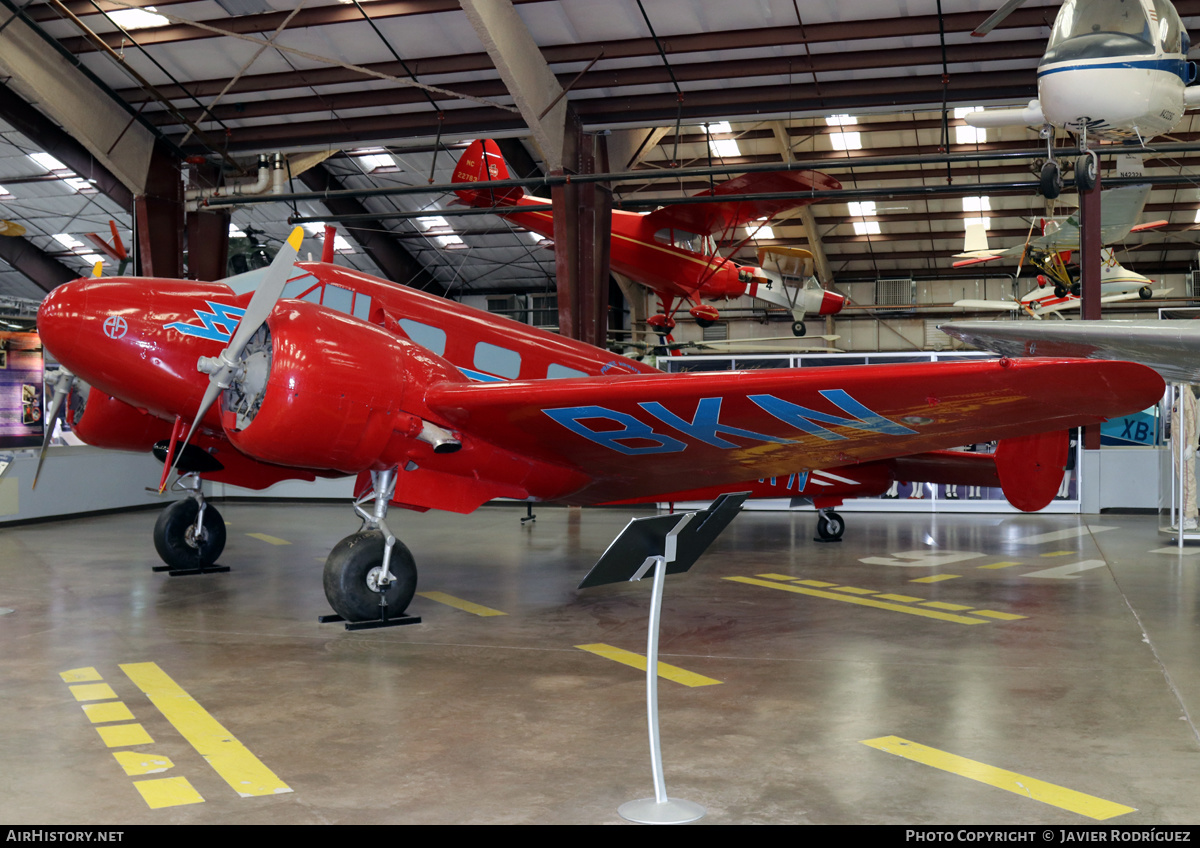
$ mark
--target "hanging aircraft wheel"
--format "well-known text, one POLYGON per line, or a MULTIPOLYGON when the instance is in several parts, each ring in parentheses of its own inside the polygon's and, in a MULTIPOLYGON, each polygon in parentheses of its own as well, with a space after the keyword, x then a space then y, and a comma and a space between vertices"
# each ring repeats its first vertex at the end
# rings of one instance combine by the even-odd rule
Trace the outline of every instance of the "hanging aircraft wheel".
POLYGON ((701 318, 696 318, 696 323, 700 328, 705 329, 712 327, 715 323, 715 321, 709 319, 701 318))
POLYGON ((1060 284, 1056 283, 1053 290, 1054 296, 1058 298, 1064 298, 1068 293, 1068 288, 1060 284))
POLYGON ((1098 155, 1093 151, 1087 151, 1076 158, 1074 167, 1076 187, 1080 191, 1088 191, 1095 187, 1098 174, 1098 155))
POLYGON ((334 546, 326 562, 323 579, 326 598, 335 612, 348 622, 379 620, 381 596, 386 598, 389 617, 401 616, 411 601, 416 589, 417 571, 412 554, 403 543, 397 540, 393 548, 389 570, 394 579, 383 592, 377 583, 382 567, 386 543, 384 535, 379 529, 350 535, 334 546))
POLYGON ((1046 199, 1053 199, 1059 197, 1063 186, 1061 170, 1055 161, 1047 161, 1042 168, 1040 178, 1040 192, 1046 199))
POLYGON ((802 321, 794 321, 791 326, 792 334, 797 337, 803 337, 806 333, 806 324, 802 321))
POLYGON ((191 497, 170 505, 162 511, 156 523, 153 534, 155 547, 162 561, 175 570, 188 570, 206 567, 215 563, 222 552, 226 541, 225 525, 219 512, 210 504, 206 505, 199 539, 196 538, 195 525, 199 504, 191 497))
POLYGON ((844 521, 838 513, 832 511, 828 511, 822 514, 818 514, 817 529, 818 537, 824 541, 832 541, 840 539, 844 533, 845 527, 844 521))
POLYGON ((1152 298, 1153 294, 1152 289, 1148 286, 1144 286, 1139 289, 1138 294, 1141 299, 1148 299, 1152 298))
POLYGON ((1081 284, 1078 282, 1074 282, 1070 288, 1070 293, 1074 296, 1079 297, 1081 294, 1081 284))

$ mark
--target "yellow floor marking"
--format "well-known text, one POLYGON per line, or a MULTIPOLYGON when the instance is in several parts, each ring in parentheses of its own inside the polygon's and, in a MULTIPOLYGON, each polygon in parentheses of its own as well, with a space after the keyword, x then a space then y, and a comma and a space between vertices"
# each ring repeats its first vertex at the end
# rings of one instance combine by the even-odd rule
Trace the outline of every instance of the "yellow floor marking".
POLYGON ((96 669, 92 667, 85 667, 61 672, 60 676, 63 681, 69 683, 76 683, 94 681, 99 681, 103 679, 96 669))
POLYGON ((872 590, 861 588, 846 586, 836 586, 833 591, 845 592, 850 594, 869 595, 873 595, 877 594, 877 590, 872 590))
POLYGON ((107 683, 91 683, 89 684, 79 684, 68 687, 78 702, 97 700, 116 699, 117 695, 107 683))
POLYGON ((787 575, 770 573, 756 575, 762 578, 767 579, 786 581, 790 581, 794 579, 794 575, 787 575))
POLYGON ((923 600, 923 599, 919 597, 895 594, 880 594, 875 596, 877 599, 902 602, 917 602, 923 600))
POLYGON ((506 613, 477 604, 437 591, 430 592, 417 592, 420 596, 482 617, 501 616, 508 615, 506 613))
POLYGON ((130 724, 101 726, 96 728, 102 739, 107 747, 125 747, 153 743, 153 739, 139 722, 130 724))
POLYGON ((964 624, 979 624, 988 622, 980 619, 916 607, 909 607, 881 601, 876 598, 854 597, 799 586, 792 584, 780 584, 744 577, 726 577, 722 579, 807 595, 909 614, 964 624))
POLYGON ((128 776, 140 776, 165 772, 174 766, 173 762, 165 756, 131 751, 118 751, 112 753, 128 776))
POLYGON ((291 545, 289 541, 263 533, 259 533, 247 533, 246 535, 250 537, 255 538, 273 545, 291 545))
POLYGON ((1103 820, 1136 811, 1134 808, 1112 802, 932 748, 894 736, 861 741, 865 745, 917 762, 1094 819, 1103 820))
POLYGON ((1021 565, 1021 562, 1011 561, 1002 561, 978 567, 981 569, 1001 569, 1021 565))
POLYGON ((1071 555, 1075 554, 1077 552, 1066 550, 1057 551, 1040 554, 1041 557, 1053 557, 1071 555))
POLYGON ((954 611, 972 610, 972 608, 968 605, 952 604, 952 603, 933 601, 926 601, 921 605, 939 609, 954 611))
POLYGON ((1026 618, 1025 616, 1014 614, 990 610, 977 609, 972 613, 975 615, 1004 620, 1016 620, 1026 618))
POLYGON ((192 804, 203 803, 204 799, 184 777, 169 777, 135 782, 134 784, 150 808, 155 809, 192 804))
POLYGON ((119 701, 113 702, 89 703, 83 705, 83 710, 92 723, 101 723, 119 721, 132 721, 134 716, 125 704, 119 701))
POLYGON ((943 575, 934 575, 915 579, 909 582, 922 583, 934 583, 952 579, 959 579, 960 575, 945 574, 943 575))
POLYGON ((828 588, 836 586, 838 584, 815 580, 798 580, 794 582, 800 585, 804 585, 819 588, 828 588))
POLYGON ((291 788, 284 783, 184 690, 153 662, 123 664, 119 667, 145 694, 175 728, 208 762, 221 777, 242 797, 269 795, 291 792, 291 788))
MULTIPOLYGON (((574 646, 577 648, 640 670, 644 672, 648 666, 645 656, 601 643, 574 646)), ((659 661, 657 669, 658 676, 689 687, 696 687, 721 684, 723 682, 659 661)))

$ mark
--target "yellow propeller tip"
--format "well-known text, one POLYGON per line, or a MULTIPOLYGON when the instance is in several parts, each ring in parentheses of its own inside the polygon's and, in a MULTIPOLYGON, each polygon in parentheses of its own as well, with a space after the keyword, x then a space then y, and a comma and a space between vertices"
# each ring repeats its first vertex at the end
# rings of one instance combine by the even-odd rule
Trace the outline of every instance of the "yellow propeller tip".
POLYGON ((293 249, 298 251, 301 245, 304 234, 303 227, 297 226, 292 231, 287 240, 288 245, 293 249))

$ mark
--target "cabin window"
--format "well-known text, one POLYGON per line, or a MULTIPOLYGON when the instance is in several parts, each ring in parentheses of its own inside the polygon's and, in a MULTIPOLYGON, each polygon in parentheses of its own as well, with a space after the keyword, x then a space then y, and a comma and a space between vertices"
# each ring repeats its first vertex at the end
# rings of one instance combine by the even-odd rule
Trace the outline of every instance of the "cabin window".
POLYGON ((361 292, 356 292, 354 299, 353 316, 364 321, 368 321, 370 312, 371 302, 371 297, 361 292))
POLYGON ((311 302, 319 303, 321 286, 318 280, 309 273, 285 284, 281 297, 291 299, 302 299, 311 302))
POLYGON ((484 342, 480 342, 476 345, 474 357, 474 367, 485 372, 509 379, 517 379, 520 373, 521 361, 520 353, 484 342))
POLYGON ((586 372, 571 368, 556 363, 552 363, 548 366, 547 375, 547 379, 569 379, 589 376, 586 372))
POLYGON ((351 290, 334 285, 326 285, 322 302, 324 306, 347 315, 351 314, 354 294, 351 290))
POLYGON ((440 356, 445 354, 446 332, 440 328, 403 318, 399 320, 400 326, 413 342, 440 356))

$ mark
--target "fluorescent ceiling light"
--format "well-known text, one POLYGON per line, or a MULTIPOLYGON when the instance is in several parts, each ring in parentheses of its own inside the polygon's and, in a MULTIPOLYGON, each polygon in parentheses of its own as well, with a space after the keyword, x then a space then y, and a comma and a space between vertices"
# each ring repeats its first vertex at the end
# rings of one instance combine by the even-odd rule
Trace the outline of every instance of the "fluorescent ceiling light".
POLYGON ((838 150, 855 150, 862 149, 861 132, 843 132, 841 133, 832 133, 830 136, 833 149, 838 150))
POLYGON ((68 170, 64 164, 48 153, 42 152, 37 152, 28 154, 29 158, 46 170, 51 172, 56 171, 68 170))
POLYGON ((106 13, 113 23, 126 30, 140 29, 163 26, 171 23, 165 16, 158 14, 155 6, 148 6, 141 8, 128 8, 106 13))

